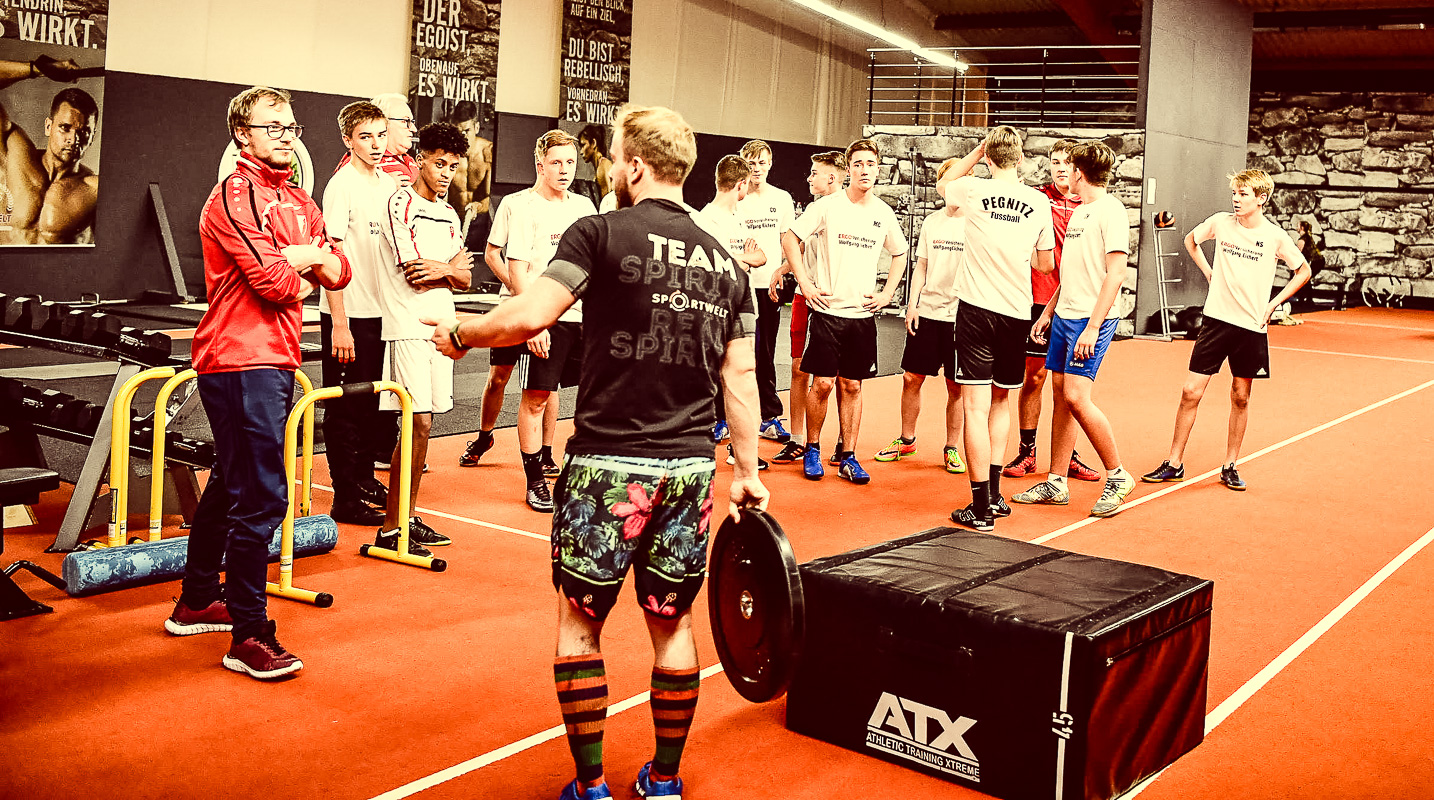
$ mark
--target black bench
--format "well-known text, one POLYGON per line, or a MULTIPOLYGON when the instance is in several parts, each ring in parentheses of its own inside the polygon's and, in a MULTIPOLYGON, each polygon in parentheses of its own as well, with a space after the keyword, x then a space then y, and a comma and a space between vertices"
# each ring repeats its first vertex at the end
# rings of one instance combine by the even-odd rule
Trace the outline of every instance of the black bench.
MULTIPOLYGON (((29 561, 19 560, 0 571, 0 621, 50 612, 50 607, 33 600, 14 582, 12 576, 16 571, 24 569, 63 591, 66 587, 63 580, 49 571, 29 561)), ((0 468, 0 506, 37 504, 41 493, 59 488, 59 476, 55 471, 37 467, 0 468)), ((4 549, 4 517, 0 514, 0 554, 4 549)))

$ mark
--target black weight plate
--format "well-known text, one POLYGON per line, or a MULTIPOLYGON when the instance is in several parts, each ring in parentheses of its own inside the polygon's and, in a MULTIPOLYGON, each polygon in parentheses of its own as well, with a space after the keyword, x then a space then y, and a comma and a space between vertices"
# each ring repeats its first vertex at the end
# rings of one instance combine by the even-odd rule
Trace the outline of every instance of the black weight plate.
POLYGON ((800 655, 804 632, 804 601, 798 565, 789 541, 774 519, 762 511, 743 510, 740 523, 727 518, 714 536, 709 559, 709 612, 715 643, 724 671, 738 693, 750 702, 766 702, 785 694, 800 655))

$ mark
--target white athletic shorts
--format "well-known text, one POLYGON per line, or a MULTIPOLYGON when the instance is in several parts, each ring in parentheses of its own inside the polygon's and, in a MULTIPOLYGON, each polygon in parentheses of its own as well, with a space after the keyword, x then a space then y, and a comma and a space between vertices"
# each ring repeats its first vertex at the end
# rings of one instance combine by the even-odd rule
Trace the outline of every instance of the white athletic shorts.
MULTIPOLYGON (((443 413, 452 410, 454 362, 437 351, 432 342, 426 339, 405 339, 386 342, 387 352, 383 372, 383 380, 394 381, 404 386, 412 396, 412 412, 417 413, 443 413)), ((399 398, 391 392, 382 392, 380 399, 380 408, 389 411, 400 410, 399 398)))

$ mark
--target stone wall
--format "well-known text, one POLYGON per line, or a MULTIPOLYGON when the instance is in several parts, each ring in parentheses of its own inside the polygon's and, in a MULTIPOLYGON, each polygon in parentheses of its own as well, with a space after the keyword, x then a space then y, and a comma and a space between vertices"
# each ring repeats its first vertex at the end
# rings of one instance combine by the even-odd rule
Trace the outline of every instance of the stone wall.
POLYGON ((1396 284, 1398 291, 1418 297, 1434 297, 1434 232, 1429 226, 1434 200, 1434 167, 1431 163, 1431 149, 1434 145, 1434 96, 1369 92, 1290 95, 1259 93, 1252 96, 1247 164, 1269 172, 1277 185, 1269 207, 1270 217, 1294 236, 1300 221, 1307 221, 1324 240, 1327 269, 1313 277, 1314 288, 1358 290, 1367 286, 1396 284))
MULTIPOLYGON (((935 191, 935 171, 945 159, 967 155, 982 141, 989 129, 971 127, 883 126, 865 127, 864 134, 882 148, 882 171, 875 192, 895 210, 914 249, 919 235, 921 222, 931 213, 944 205, 935 191), (916 196, 912 195, 911 182, 913 168, 912 149, 920 154, 916 196)), ((1043 127, 1023 130, 1025 158, 1019 173, 1026 184, 1039 185, 1050 182, 1050 146, 1064 137, 1078 141, 1100 139, 1114 150, 1117 157, 1110 189, 1126 206, 1130 227, 1131 269, 1118 304, 1124 317, 1134 310, 1137 254, 1140 229, 1144 151, 1144 132, 1133 130, 1064 129, 1043 127)), ((989 176, 986 166, 977 165, 974 175, 989 176)))

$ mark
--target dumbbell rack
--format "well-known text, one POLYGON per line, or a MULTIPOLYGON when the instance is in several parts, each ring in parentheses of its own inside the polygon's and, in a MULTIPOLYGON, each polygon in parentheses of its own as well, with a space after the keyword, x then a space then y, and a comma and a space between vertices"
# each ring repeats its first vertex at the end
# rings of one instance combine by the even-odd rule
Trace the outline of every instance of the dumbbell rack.
MULTIPOLYGON (((125 328, 111 337, 116 340, 110 346, 66 339, 47 334, 60 332, 55 325, 36 324, 42 333, 27 333, 22 330, 0 329, 0 342, 25 347, 37 347, 99 360, 118 362, 115 378, 92 438, 87 435, 41 424, 28 425, 28 445, 39 453, 38 434, 80 444, 88 443, 88 451, 55 540, 47 552, 69 552, 76 549, 83 534, 91 528, 89 520, 107 520, 109 509, 102 504, 115 501, 108 493, 101 495, 101 488, 106 482, 109 465, 113 409, 121 386, 145 368, 159 365, 185 367, 185 360, 169 356, 168 336, 125 328)), ((184 517, 191 517, 198 501, 199 489, 193 465, 180 463, 177 459, 167 458, 165 470, 173 481, 184 517)), ((186 408, 175 409, 170 418, 176 420, 188 412, 186 408)), ((163 480, 163 473, 155 468, 150 480, 163 480)), ((34 308, 36 317, 59 312, 46 309, 43 314, 34 308)), ((7 319, 8 324, 19 321, 7 319)))
POLYGON ((1174 259, 1170 266, 1178 265, 1182 254, 1178 249, 1171 251, 1170 234, 1174 234, 1177 246, 1181 240, 1177 228, 1153 226, 1154 235, 1157 275, 1157 291, 1159 303, 1158 318, 1160 322, 1160 333, 1147 333, 1137 334, 1134 338, 1155 340, 1168 342, 1178 335, 1184 335, 1184 331, 1171 330, 1168 312, 1173 309, 1168 300, 1167 285, 1183 282, 1181 277, 1168 277, 1171 273, 1167 268, 1167 259, 1174 259))

